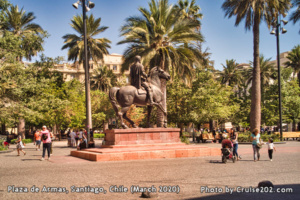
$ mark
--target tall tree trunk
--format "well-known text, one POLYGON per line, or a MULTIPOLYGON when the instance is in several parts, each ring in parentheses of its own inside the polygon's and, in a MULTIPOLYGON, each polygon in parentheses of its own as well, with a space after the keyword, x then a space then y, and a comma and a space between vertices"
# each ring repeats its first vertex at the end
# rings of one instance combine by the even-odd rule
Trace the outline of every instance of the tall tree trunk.
POLYGON ((6 134, 6 126, 4 122, 2 122, 1 125, 1 131, 3 135, 6 134))
POLYGON ((19 135, 23 138, 21 139, 25 139, 25 119, 21 118, 19 118, 18 129, 18 135, 19 135))
POLYGON ((292 131, 296 131, 296 123, 295 119, 293 119, 292 126, 292 131))
POLYGON ((254 50, 253 57, 254 55, 254 59, 253 66, 254 64, 253 71, 252 89, 251 92, 251 103, 250 122, 250 128, 252 132, 256 127, 259 131, 260 130, 261 120, 261 91, 260 76, 260 72, 259 51, 259 15, 255 13, 255 16, 253 28, 253 36, 254 50))

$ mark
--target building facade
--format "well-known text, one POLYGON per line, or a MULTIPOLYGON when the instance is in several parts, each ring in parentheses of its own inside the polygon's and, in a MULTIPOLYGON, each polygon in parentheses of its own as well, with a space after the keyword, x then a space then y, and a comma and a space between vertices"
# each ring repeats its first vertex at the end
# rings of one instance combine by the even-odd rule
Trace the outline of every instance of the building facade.
MULTIPOLYGON (((97 64, 92 61, 89 62, 90 70, 89 72, 91 77, 93 75, 93 71, 99 67, 104 66, 106 66, 113 71, 113 72, 117 77, 118 81, 125 81, 127 84, 129 81, 129 72, 128 70, 124 72, 124 76, 121 72, 121 66, 123 62, 123 56, 118 54, 112 54, 108 55, 104 55, 103 61, 99 61, 97 64)), ((77 62, 72 64, 66 63, 55 66, 57 67, 54 69, 62 73, 63 73, 64 78, 67 82, 73 79, 76 79, 83 83, 85 82, 85 71, 83 66, 84 65, 77 62)))

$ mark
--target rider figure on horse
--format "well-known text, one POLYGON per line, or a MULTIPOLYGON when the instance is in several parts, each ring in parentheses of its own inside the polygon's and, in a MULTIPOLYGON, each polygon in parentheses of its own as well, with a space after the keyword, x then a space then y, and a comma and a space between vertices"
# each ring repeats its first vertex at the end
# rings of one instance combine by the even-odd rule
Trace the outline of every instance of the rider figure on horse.
POLYGON ((134 86, 138 89, 139 89, 142 87, 144 87, 149 97, 150 103, 151 106, 156 103, 153 102, 153 92, 151 88, 149 83, 147 81, 147 77, 148 77, 144 70, 144 66, 141 63, 141 57, 137 55, 136 57, 135 55, 135 63, 132 65, 131 65, 130 69, 131 85, 134 86))

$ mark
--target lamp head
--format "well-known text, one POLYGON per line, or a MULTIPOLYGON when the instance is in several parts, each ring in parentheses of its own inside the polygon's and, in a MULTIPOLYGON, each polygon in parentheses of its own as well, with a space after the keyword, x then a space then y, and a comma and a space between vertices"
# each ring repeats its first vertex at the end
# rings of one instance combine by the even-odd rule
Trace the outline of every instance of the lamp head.
POLYGON ((76 9, 78 9, 78 5, 80 5, 80 1, 76 1, 78 2, 72 4, 72 6, 76 9))
POLYGON ((285 26, 287 23, 289 22, 285 20, 281 20, 285 26))
POLYGON ((87 6, 91 9, 94 8, 95 4, 93 2, 89 1, 88 0, 88 5, 90 6, 87 6))
POLYGON ((275 35, 276 34, 275 29, 274 27, 271 32, 270 33, 270 34, 275 35))
POLYGON ((90 11, 90 9, 87 5, 85 6, 86 12, 90 11))
POLYGON ((281 32, 282 30, 282 34, 284 34, 288 31, 286 29, 282 28, 281 32))

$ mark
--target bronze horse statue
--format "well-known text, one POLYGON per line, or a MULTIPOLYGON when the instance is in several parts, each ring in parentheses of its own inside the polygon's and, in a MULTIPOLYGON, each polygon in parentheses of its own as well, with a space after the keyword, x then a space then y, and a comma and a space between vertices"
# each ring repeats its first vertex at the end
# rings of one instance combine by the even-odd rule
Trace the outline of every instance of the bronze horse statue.
MULTIPOLYGON (((123 122, 123 118, 127 120, 132 126, 132 127, 137 128, 136 124, 132 120, 128 118, 126 114, 132 104, 139 106, 148 106, 148 117, 147 122, 149 127, 150 121, 150 116, 152 108, 150 105, 149 98, 145 90, 139 89, 131 85, 127 85, 129 86, 124 86, 120 88, 116 87, 111 88, 109 92, 109 98, 116 113, 117 117, 119 117, 121 124, 124 129, 129 127, 123 122), (122 108, 119 110, 119 106, 122 108)), ((167 72, 157 67, 155 67, 150 70, 149 77, 149 82, 151 87, 153 91, 153 97, 154 105, 158 107, 164 114, 164 120, 167 114, 165 110, 162 105, 163 99, 163 94, 161 91, 161 84, 160 79, 164 79, 169 80, 170 76, 167 72)), ((164 122, 164 127, 168 126, 166 120, 164 122)))

